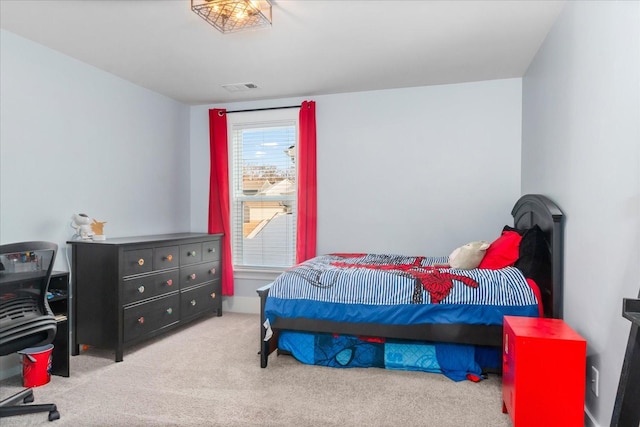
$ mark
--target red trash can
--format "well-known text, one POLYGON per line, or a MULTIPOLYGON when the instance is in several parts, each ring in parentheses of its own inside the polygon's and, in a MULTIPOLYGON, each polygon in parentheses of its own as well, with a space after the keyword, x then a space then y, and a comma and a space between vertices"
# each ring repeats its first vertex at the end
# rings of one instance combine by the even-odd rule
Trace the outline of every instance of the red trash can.
POLYGON ((51 376, 52 356, 53 344, 49 344, 44 346, 30 348, 17 352, 23 355, 23 359, 22 363, 23 367, 23 387, 37 387, 47 384, 50 380, 51 376))

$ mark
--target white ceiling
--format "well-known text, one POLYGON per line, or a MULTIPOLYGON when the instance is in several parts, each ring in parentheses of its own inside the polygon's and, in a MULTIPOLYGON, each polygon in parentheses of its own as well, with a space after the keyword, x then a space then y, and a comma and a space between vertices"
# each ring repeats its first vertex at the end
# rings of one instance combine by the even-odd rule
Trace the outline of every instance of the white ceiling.
POLYGON ((564 2, 539 0, 453 1, 277 0, 273 1, 273 24, 271 28, 223 35, 190 10, 190 0, 0 0, 0 24, 2 28, 154 91, 188 104, 204 104, 349 92, 521 77, 524 73, 562 8, 564 2), (253 82, 260 89, 230 94, 220 85, 253 82))

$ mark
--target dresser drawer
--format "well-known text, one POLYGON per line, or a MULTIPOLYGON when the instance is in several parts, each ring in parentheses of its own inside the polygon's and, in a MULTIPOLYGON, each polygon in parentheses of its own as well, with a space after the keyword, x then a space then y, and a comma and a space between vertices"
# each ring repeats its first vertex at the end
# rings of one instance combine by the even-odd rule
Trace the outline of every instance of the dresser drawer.
POLYGON ((221 284, 220 280, 215 282, 193 287, 187 290, 181 291, 180 300, 181 317, 185 319, 199 314, 205 311, 211 311, 218 307, 221 296, 221 284))
POLYGON ((128 304, 161 295, 179 289, 179 272, 177 269, 163 273, 131 278, 123 280, 123 295, 122 293, 123 304, 128 304))
POLYGON ((152 263, 152 257, 153 251, 150 247, 149 249, 129 250, 123 252, 124 260, 123 271, 123 275, 127 276, 144 273, 152 271, 153 266, 152 263))
POLYGON ((202 243, 194 243, 192 244, 186 244, 180 246, 180 265, 187 265, 197 263, 202 261, 202 243))
POLYGON ((178 292, 147 302, 130 306, 124 309, 123 323, 124 333, 124 342, 132 340, 143 336, 154 331, 178 322, 180 319, 180 297, 178 292))
POLYGON ((220 240, 216 240, 214 241, 202 242, 202 261, 215 261, 220 259, 220 240))
POLYGON ((153 270, 160 270, 178 267, 179 263, 179 246, 169 246, 165 247, 159 247, 153 249, 153 270))
POLYGON ((204 263, 182 267, 180 270, 180 287, 183 289, 209 281, 214 280, 220 277, 220 261, 204 263))

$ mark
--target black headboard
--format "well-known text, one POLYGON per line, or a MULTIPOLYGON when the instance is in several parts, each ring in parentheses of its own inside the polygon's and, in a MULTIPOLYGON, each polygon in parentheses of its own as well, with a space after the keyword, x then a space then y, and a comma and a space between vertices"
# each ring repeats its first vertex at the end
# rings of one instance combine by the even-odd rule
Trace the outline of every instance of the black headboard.
POLYGON ((537 283, 541 291, 545 317, 563 318, 563 234, 562 229, 563 213, 555 203, 545 196, 536 194, 529 194, 521 197, 514 206, 511 213, 514 218, 514 227, 521 230, 530 228, 537 224, 544 232, 550 252, 551 268, 551 274, 550 283, 537 283))

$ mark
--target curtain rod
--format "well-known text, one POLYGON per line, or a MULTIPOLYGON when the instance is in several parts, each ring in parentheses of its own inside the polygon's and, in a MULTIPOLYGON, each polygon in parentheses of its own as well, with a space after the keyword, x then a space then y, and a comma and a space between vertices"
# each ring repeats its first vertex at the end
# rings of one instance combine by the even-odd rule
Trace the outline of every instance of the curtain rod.
POLYGON ((296 106, 286 106, 276 107, 262 108, 252 109, 238 110, 226 111, 226 114, 236 113, 247 112, 263 111, 268 110, 288 109, 293 108, 299 108, 302 106, 298 105, 294 105, 296 106))

